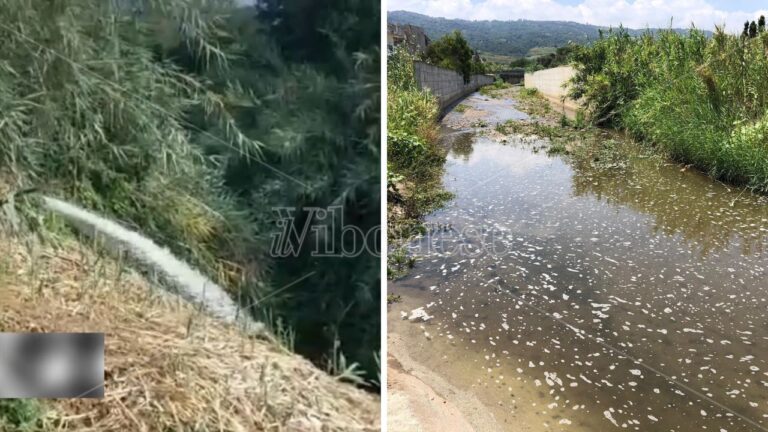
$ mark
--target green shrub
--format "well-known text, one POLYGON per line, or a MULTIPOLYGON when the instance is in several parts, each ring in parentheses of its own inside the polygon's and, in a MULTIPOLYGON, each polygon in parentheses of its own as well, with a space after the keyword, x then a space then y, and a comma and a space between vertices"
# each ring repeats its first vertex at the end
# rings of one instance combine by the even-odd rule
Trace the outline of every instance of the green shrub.
POLYGON ((585 111, 582 109, 577 109, 576 112, 575 118, 573 122, 573 127, 577 129, 583 129, 587 127, 587 123, 585 111))
MULTIPOLYGON (((423 232, 422 217, 443 204, 451 195, 443 190, 442 176, 446 153, 438 144, 438 121, 439 107, 437 99, 430 92, 420 90, 415 82, 413 65, 414 57, 400 46, 388 58, 387 100, 388 122, 387 140, 388 164, 388 236, 394 248, 388 255, 388 278, 401 277, 412 265, 414 261, 407 259, 401 244, 414 235, 423 232)), ((456 110, 461 111, 461 104, 456 110)))
MULTIPOLYGON (((397 134, 405 133, 415 135, 426 142, 433 136, 432 130, 436 127, 436 121, 439 110, 436 99, 429 92, 417 90, 405 91, 396 90, 388 94, 388 131, 397 134)), ((393 154, 397 160, 397 154, 393 154)))
POLYGON ((567 149, 565 145, 562 141, 554 141, 547 149, 547 154, 549 155, 568 154, 567 149))
POLYGON ((495 125, 494 130, 499 133, 505 135, 509 134, 509 130, 506 124, 504 123, 499 123, 495 125))
POLYGON ((391 162, 394 166, 405 168, 409 168, 416 163, 426 150, 426 145, 421 138, 404 131, 393 130, 387 132, 387 141, 389 146, 389 150, 394 156, 391 162))
POLYGON ((510 88, 512 87, 512 85, 506 82, 501 79, 496 79, 491 85, 492 88, 498 90, 510 88))
POLYGON ((488 97, 495 98, 500 96, 499 91, 505 89, 510 88, 513 86, 500 79, 496 79, 492 84, 484 86, 480 88, 479 93, 483 95, 488 97))

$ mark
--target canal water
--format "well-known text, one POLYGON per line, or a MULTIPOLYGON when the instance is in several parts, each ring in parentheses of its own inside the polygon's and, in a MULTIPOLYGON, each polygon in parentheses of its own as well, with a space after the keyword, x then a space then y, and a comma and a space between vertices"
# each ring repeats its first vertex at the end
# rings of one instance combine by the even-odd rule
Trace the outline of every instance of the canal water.
MULTIPOLYGON (((503 430, 768 431, 768 200, 656 158, 633 153, 625 166, 597 167, 546 154, 547 141, 517 136, 500 139, 444 128, 445 144, 450 147, 444 180, 445 187, 456 195, 453 201, 427 218, 430 233, 410 244, 411 253, 419 257, 416 267, 404 278, 390 283, 390 291, 403 296, 403 303, 392 305, 388 318, 391 331, 401 334, 411 357, 463 390, 470 391, 492 410, 503 430)), ((488 124, 508 118, 525 119, 525 115, 506 102, 507 114, 491 107, 488 124)), ((481 110, 490 102, 476 94, 462 103, 481 110)), ((453 111, 444 122, 455 122, 462 114, 453 111)))

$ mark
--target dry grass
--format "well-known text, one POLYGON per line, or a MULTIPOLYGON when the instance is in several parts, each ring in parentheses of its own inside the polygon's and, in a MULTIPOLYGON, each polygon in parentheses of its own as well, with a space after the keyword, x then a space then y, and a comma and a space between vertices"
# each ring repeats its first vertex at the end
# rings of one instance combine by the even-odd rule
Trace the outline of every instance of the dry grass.
POLYGON ((43 331, 93 331, 106 333, 105 396, 103 400, 54 400, 45 402, 44 430, 119 431, 380 431, 379 398, 336 380, 308 362, 273 343, 247 337, 238 330, 202 315, 192 307, 151 286, 139 275, 121 268, 117 261, 101 258, 74 242, 57 250, 23 246, 23 242, 0 233, 0 321, 0 331, 36 332, 43 331))

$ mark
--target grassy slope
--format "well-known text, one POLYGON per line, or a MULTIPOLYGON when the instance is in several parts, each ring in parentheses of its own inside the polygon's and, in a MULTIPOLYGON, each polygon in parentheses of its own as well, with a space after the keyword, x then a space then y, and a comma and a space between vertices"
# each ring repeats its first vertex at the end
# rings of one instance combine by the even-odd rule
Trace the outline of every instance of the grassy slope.
POLYGON ((276 343, 250 338, 237 329, 213 320, 152 285, 114 260, 101 256, 72 240, 57 248, 45 246, 30 247, 29 238, 23 241, 0 231, 3 254, 0 258, 0 329, 7 332, 49 331, 94 331, 106 333, 105 400, 4 401, 0 406, 0 430, 93 430, 235 430, 370 431, 379 430, 379 398, 338 381, 300 357, 292 354, 276 343))

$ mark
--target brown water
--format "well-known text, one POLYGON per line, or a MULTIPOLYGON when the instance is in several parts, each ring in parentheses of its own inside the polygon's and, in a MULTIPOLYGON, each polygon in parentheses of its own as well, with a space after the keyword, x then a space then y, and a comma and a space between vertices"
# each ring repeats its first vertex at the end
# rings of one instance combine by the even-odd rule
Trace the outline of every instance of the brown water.
POLYGON ((413 358, 449 378, 456 385, 473 390, 508 430, 528 430, 751 431, 768 430, 768 199, 721 184, 653 157, 632 156, 625 168, 602 169, 574 164, 536 150, 546 143, 524 138, 501 143, 484 137, 449 132, 455 151, 449 155, 444 182, 457 198, 427 219, 436 229, 409 246, 421 260, 407 277, 391 284, 390 289, 407 300, 390 311, 390 327, 412 338, 413 358), (399 312, 423 306, 430 320, 400 320, 399 312))

